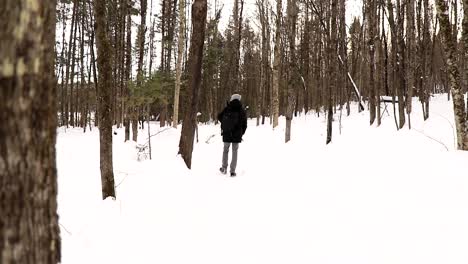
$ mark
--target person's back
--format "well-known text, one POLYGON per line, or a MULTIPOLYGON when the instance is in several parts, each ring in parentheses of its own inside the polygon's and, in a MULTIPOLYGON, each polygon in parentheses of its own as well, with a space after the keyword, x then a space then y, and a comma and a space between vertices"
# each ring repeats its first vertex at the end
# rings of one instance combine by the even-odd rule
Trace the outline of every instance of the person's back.
POLYGON ((247 127, 247 120, 245 111, 242 106, 241 102, 236 99, 229 103, 223 111, 218 118, 221 123, 222 134, 223 138, 223 142, 236 143, 240 143, 247 127))
POLYGON ((244 135, 247 128, 247 118, 246 113, 242 106, 241 97, 238 93, 231 96, 231 100, 221 113, 218 115, 218 119, 221 123, 222 134, 224 145, 223 157, 222 162, 222 166, 219 170, 223 173, 227 172, 228 161, 228 157, 229 149, 231 144, 233 145, 232 152, 232 159, 230 168, 231 176, 236 176, 235 170, 237 163, 237 152, 240 142, 242 142, 242 136, 244 135))

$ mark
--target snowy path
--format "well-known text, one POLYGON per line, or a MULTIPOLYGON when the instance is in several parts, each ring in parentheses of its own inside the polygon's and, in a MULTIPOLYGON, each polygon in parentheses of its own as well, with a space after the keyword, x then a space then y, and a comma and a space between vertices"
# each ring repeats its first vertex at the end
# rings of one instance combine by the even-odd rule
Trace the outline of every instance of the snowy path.
MULTIPOLYGON (((134 146, 130 143, 123 144, 123 129, 115 136, 114 161, 118 200, 101 201, 99 169, 98 136, 96 131, 84 135, 75 129, 60 134, 58 140, 59 208, 63 242, 63 263, 292 263, 468 263, 468 181, 466 174, 468 155, 454 150, 451 127, 444 118, 435 115, 425 124, 414 115, 413 126, 446 144, 451 151, 447 152, 445 147, 414 130, 395 131, 392 117, 386 116, 381 128, 369 127, 367 112, 343 119, 342 136, 335 131, 333 145, 325 146, 325 125, 323 116, 304 116, 294 119, 292 143, 284 144, 282 127, 273 132, 269 126, 256 127, 252 119, 239 151, 238 176, 233 179, 218 172, 221 159, 222 144, 217 126, 200 126, 200 142, 195 147, 192 171, 187 170, 177 154, 179 132, 175 128, 162 133, 153 140, 153 161, 136 162, 134 146), (204 141, 216 133, 208 145, 204 141)), ((433 103, 432 109, 450 117, 450 104, 441 100, 433 103)))

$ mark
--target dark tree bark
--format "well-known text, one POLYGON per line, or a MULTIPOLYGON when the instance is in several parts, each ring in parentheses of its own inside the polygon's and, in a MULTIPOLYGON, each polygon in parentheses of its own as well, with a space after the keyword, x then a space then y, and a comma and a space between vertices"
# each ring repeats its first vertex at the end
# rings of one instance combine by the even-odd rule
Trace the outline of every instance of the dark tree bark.
POLYGON ((368 21, 367 25, 368 33, 368 38, 367 45, 368 43, 369 63, 369 96, 370 120, 370 126, 374 123, 376 116, 376 108, 380 106, 376 105, 377 101, 376 98, 378 95, 376 94, 375 73, 375 42, 376 34, 375 30, 377 25, 376 20, 376 4, 374 0, 366 0, 367 17, 368 21))
MULTIPOLYGON (((91 65, 93 76, 94 85, 96 97, 95 98, 96 111, 95 112, 95 126, 99 126, 99 104, 97 96, 98 92, 98 77, 97 72, 96 59, 94 47, 95 39, 95 23, 93 15, 90 15, 90 26, 91 33, 90 42, 91 64, 91 65)), ((90 2, 89 5, 90 14, 92 9, 93 9, 90 2)))
POLYGON ((127 29, 126 36, 125 62, 125 73, 124 96, 124 105, 123 109, 124 113, 125 138, 125 141, 127 141, 130 139, 130 112, 129 114, 130 109, 128 105, 130 93, 129 90, 129 82, 131 79, 131 65, 132 67, 131 61, 132 57, 131 34, 131 25, 132 21, 130 12, 128 10, 130 7, 130 0, 129 0, 126 9, 125 7, 127 20, 126 25, 127 29))
MULTIPOLYGON (((79 5, 78 1, 74 1, 74 9, 76 5, 76 7, 75 22, 74 29, 71 40, 73 40, 68 44, 71 45, 71 55, 70 60, 71 58, 70 83, 71 81, 70 88, 69 108, 70 116, 70 124, 73 128, 75 125, 75 111, 76 105, 75 100, 78 96, 75 94, 74 96, 75 81, 75 75, 76 53, 76 45, 78 26, 78 22, 80 19, 80 11, 78 11, 78 7, 79 5)), ((76 94, 78 92, 76 91, 75 91, 76 94)))
MULTIPOLYGON (((145 48, 144 50, 145 45, 146 23, 147 4, 147 0, 141 0, 141 23, 139 27, 138 38, 138 48, 137 83, 137 87, 141 87, 143 80, 144 76, 143 69, 143 61, 145 54, 145 48)), ((132 137, 133 141, 137 142, 138 130, 138 111, 139 113, 138 107, 134 105, 132 108, 132 137)))
POLYGON ((331 0, 331 19, 330 24, 331 28, 327 50, 328 63, 329 63, 328 71, 329 77, 325 77, 329 79, 328 87, 327 104, 327 133, 326 144, 329 144, 332 140, 332 133, 333 125, 332 127, 333 117, 333 93, 336 88, 337 73, 336 71, 337 67, 336 63, 337 41, 337 4, 338 0, 331 0))
POLYGON ((94 0, 94 4, 96 27, 97 64, 99 72, 98 75, 98 86, 99 115, 100 147, 100 162, 102 189, 103 200, 109 197, 116 197, 115 190, 113 170, 112 147, 112 97, 111 99, 112 89, 111 85, 112 81, 112 70, 110 62, 111 56, 111 49, 109 37, 107 29, 108 14, 106 9, 106 0, 94 0))
POLYGON ((205 32, 205 27, 207 12, 207 0, 195 0, 192 5, 192 23, 193 31, 191 40, 189 60, 188 62, 189 68, 188 94, 187 103, 189 107, 184 116, 182 127, 181 136, 179 144, 179 152, 184 160, 188 168, 191 169, 192 155, 194 139, 195 128, 197 125, 196 120, 198 108, 198 104, 199 90, 201 82, 201 72, 203 51, 205 32))
POLYGON ((74 32, 76 31, 75 23, 77 12, 77 1, 75 0, 73 2, 73 10, 71 24, 71 31, 68 44, 68 51, 66 65, 66 71, 65 84, 63 85, 64 101, 61 103, 64 104, 64 112, 65 112, 64 116, 62 116, 63 121, 63 125, 67 126, 68 128, 69 122, 70 106, 69 102, 68 93, 68 83, 70 79, 70 67, 72 58, 72 54, 73 46, 72 48, 74 32))
POLYGON ((403 0, 397 0, 397 5, 396 9, 397 15, 397 51, 397 66, 396 64, 397 71, 396 78, 398 78, 397 87, 398 104, 399 114, 399 129, 403 128, 406 122, 405 114, 405 110, 406 84, 405 75, 406 69, 404 57, 405 52, 404 29, 404 23, 405 5, 400 3, 403 0))
MULTIPOLYGON (((468 0, 463 0, 463 11, 464 15, 462 25, 462 38, 464 49, 464 66, 463 64, 464 70, 464 91, 468 93, 468 0)), ((466 111, 466 117, 465 117, 468 121, 468 111, 466 111)), ((468 106, 468 97, 467 99, 467 108, 468 106)), ((466 135, 467 137, 468 135, 468 131, 466 135)), ((465 146, 465 148, 468 148, 468 146, 465 146)))
POLYGON ((406 10, 406 36, 407 42, 406 49, 406 55, 405 57, 407 89, 406 100, 406 108, 408 124, 409 129, 411 129, 411 120, 412 102, 413 92, 415 84, 415 74, 414 76, 415 68, 415 56, 414 56, 416 48, 415 47, 415 37, 416 39, 415 30, 414 16, 415 0, 406 0, 407 9, 406 10))
POLYGON ((56 84, 54 73, 55 58, 54 47, 55 42, 56 0, 31 1, 21 0, 1 0, 0 5, 0 14, 2 14, 2 25, 0 29, 0 38, 2 42, 0 52, 0 143, 0 263, 5 264, 24 263, 28 264, 43 263, 60 263, 60 243, 57 207, 57 179, 55 146, 57 121, 56 84))
POLYGON ((285 143, 289 142, 291 137, 291 127, 293 116, 293 112, 296 104, 294 93, 297 88, 298 78, 298 69, 296 66, 297 63, 296 58, 296 50, 295 46, 296 30, 298 11, 296 0, 288 0, 287 4, 288 32, 289 56, 289 74, 287 96, 286 126, 285 133, 285 143))

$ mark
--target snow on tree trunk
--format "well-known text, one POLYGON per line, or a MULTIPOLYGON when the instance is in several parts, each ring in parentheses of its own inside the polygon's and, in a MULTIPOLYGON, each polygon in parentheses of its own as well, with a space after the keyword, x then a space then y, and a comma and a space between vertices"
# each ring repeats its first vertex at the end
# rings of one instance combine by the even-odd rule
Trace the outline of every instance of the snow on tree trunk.
POLYGON ((1 0, 0 5, 2 24, 0 28, 1 47, 0 52, 0 219, 0 263, 4 264, 23 263, 27 264, 60 262, 60 243, 57 207, 57 181, 56 158, 57 99, 56 82, 54 74, 55 56, 54 52, 56 17, 56 0, 1 0))

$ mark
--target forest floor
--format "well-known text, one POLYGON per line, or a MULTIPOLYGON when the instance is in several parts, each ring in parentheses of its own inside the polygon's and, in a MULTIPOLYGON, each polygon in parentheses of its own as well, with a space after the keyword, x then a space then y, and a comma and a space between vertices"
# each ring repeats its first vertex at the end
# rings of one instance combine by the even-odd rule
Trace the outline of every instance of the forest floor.
MULTIPOLYGON (((249 126, 239 149, 238 176, 234 178, 220 174, 222 147, 219 125, 199 125, 199 141, 194 148, 192 170, 188 170, 177 153, 180 129, 164 129, 155 123, 151 125, 152 134, 162 131, 152 138, 152 160, 137 161, 136 143, 124 142, 124 129, 117 129, 114 138, 114 167, 117 198, 102 201, 99 164, 99 138, 97 129, 84 134, 81 129, 59 129, 57 144, 57 160, 59 179, 59 208, 62 243, 62 263, 165 263, 241 264, 258 263, 373 263, 468 263, 468 153, 455 150, 452 102, 447 101, 446 95, 432 97, 430 119, 423 122, 420 103, 414 99, 411 129, 396 130, 392 106, 384 113, 381 127, 369 126, 369 111, 358 113, 355 104, 350 116, 342 115, 340 132, 340 111, 335 116, 332 144, 326 145, 326 120, 324 115, 311 114, 297 116, 293 121, 291 142, 284 144, 284 117, 280 121, 280 126, 274 131, 269 124, 256 127, 256 120, 249 120, 249 126)), ((139 130, 139 144, 147 141, 147 131, 139 130)))

